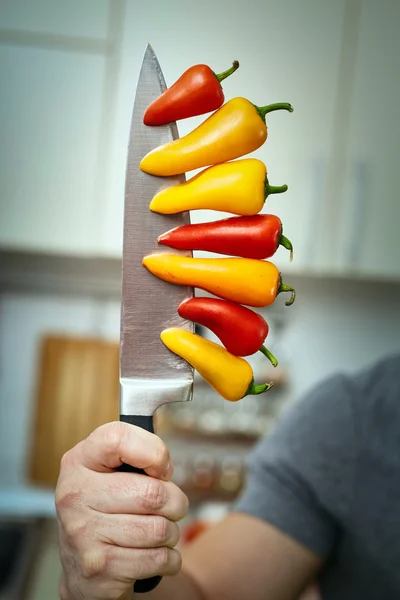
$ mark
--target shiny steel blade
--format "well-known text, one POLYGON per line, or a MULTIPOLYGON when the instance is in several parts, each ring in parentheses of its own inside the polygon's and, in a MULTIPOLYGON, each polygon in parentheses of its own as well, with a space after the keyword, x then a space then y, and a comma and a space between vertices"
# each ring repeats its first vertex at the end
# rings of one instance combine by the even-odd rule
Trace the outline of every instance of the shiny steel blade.
POLYGON ((174 285, 160 280, 147 271, 141 263, 143 256, 157 252, 168 252, 191 255, 187 252, 177 251, 157 244, 157 236, 174 227, 189 223, 189 213, 174 215, 159 215, 149 210, 149 204, 154 195, 162 188, 184 182, 185 176, 163 178, 146 175, 139 170, 139 163, 145 154, 156 147, 179 137, 176 123, 159 127, 148 127, 143 124, 144 111, 150 103, 167 88, 157 59, 151 47, 147 46, 142 65, 135 98, 129 143, 125 192, 122 286, 120 361, 121 390, 120 405, 121 415, 152 415, 156 408, 166 402, 191 399, 193 370, 184 360, 170 352, 162 343, 159 336, 164 328, 177 326, 192 330, 194 325, 181 319, 177 313, 179 303, 194 293, 192 288, 174 285))

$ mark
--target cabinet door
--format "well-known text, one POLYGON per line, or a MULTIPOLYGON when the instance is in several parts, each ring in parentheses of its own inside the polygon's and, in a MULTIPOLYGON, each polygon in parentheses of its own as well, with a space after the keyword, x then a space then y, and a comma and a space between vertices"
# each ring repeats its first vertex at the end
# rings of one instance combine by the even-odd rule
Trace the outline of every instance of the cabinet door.
POLYGON ((342 201, 341 223, 338 229, 338 247, 339 267, 342 271, 368 277, 400 278, 399 226, 400 222, 399 183, 400 129, 397 112, 400 102, 400 38, 398 28, 400 20, 400 3, 395 0, 383 0, 378 3, 371 0, 365 0, 361 5, 354 83, 349 124, 349 145, 346 174, 346 184, 342 201))
POLYGON ((1 110, 0 115, 0 246, 8 248, 70 254, 92 254, 98 237, 97 206, 102 206, 101 189, 98 174, 101 170, 102 126, 101 122, 105 68, 107 59, 108 0, 73 1, 66 3, 50 0, 39 0, 33 3, 26 0, 5 0, 0 6, 0 18, 3 28, 0 32, 0 76, 2 83, 0 93, 1 110))
MULTIPOLYGON (((268 119, 269 137, 265 145, 254 154, 266 163, 271 184, 288 184, 290 190, 286 194, 270 197, 263 211, 276 213, 282 218, 286 235, 291 238, 295 247, 295 261, 289 266, 287 251, 282 249, 276 259, 284 268, 307 269, 315 254, 313 231, 323 200, 323 180, 330 154, 345 0, 329 3, 307 0, 300 2, 257 0, 247 3, 233 3, 227 0, 206 0, 197 5, 194 13, 184 0, 155 0, 150 7, 145 3, 128 3, 121 63, 121 73, 114 144, 116 149, 112 175, 113 187, 106 213, 107 225, 105 238, 108 253, 120 255, 122 235, 123 193, 127 141, 136 83, 145 46, 150 41, 158 57, 168 85, 172 84, 185 69, 196 63, 206 63, 216 72, 226 70, 235 58, 242 64, 237 72, 222 83, 226 99, 241 95, 260 105, 281 101, 291 102, 295 110, 293 114, 281 111, 271 114, 268 119)), ((206 211, 192 213, 193 222, 217 219, 227 215, 206 211)), ((206 117, 200 117, 179 122, 180 135, 186 134, 206 117)))

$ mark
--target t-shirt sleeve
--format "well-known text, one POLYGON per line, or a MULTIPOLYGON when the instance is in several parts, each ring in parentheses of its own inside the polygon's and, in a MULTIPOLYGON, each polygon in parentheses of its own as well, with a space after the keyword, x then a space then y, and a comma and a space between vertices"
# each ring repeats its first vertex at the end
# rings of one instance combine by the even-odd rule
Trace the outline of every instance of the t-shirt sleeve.
POLYGON ((256 516, 273 525, 325 559, 330 554, 341 525, 348 515, 353 494, 356 448, 352 398, 355 392, 349 379, 341 376, 327 380, 282 415, 274 431, 259 443, 249 459, 247 484, 241 496, 233 507, 234 510, 256 516))

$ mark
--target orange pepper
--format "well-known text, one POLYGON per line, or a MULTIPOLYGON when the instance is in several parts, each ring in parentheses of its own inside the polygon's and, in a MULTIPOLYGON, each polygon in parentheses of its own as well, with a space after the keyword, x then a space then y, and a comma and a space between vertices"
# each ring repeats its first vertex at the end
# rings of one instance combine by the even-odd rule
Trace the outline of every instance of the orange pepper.
POLYGON ((291 292, 291 296, 286 305, 291 305, 295 299, 295 290, 290 286, 283 284, 279 271, 275 265, 268 261, 244 258, 194 258, 164 253, 145 256, 142 262, 145 267, 153 274, 163 280, 172 283, 200 288, 222 298, 241 304, 257 307, 264 307, 273 303, 277 295, 282 292, 291 292))

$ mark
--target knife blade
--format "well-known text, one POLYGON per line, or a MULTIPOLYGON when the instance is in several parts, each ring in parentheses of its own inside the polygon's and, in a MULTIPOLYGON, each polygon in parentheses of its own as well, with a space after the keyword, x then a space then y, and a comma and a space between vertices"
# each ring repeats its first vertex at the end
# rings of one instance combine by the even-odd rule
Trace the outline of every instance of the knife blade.
MULTIPOLYGON (((162 343, 159 336, 162 330, 168 327, 180 327, 193 331, 193 323, 183 320, 176 311, 180 302, 193 295, 193 289, 163 282, 152 275, 140 263, 145 255, 163 251, 157 242, 157 236, 171 228, 190 223, 189 212, 172 215, 160 215, 149 211, 149 202, 159 190, 185 181, 185 175, 170 177, 154 177, 140 171, 139 164, 144 155, 156 147, 179 137, 176 123, 157 127, 149 127, 143 124, 144 111, 150 103, 167 88, 159 63, 151 46, 147 44, 136 89, 129 141, 125 187, 120 338, 120 420, 154 432, 153 416, 157 408, 165 403, 191 400, 193 383, 193 369, 188 363, 168 350, 162 343)), ((135 582, 134 592, 148 592, 160 582, 161 576, 135 582)), ((128 465, 122 465, 120 470, 134 472, 144 472, 128 465)), ((191 255, 191 252, 175 250, 176 254, 191 255)))

